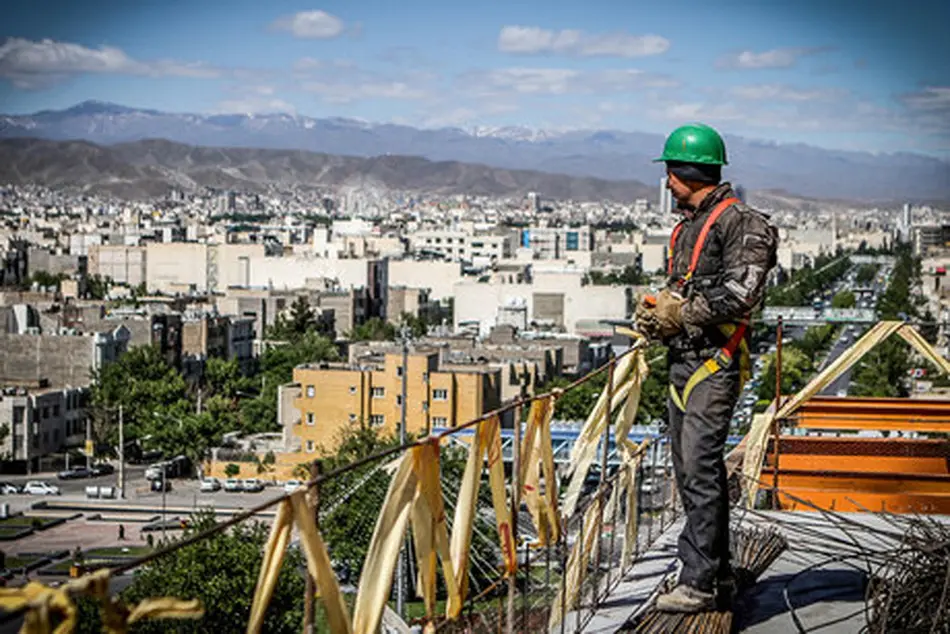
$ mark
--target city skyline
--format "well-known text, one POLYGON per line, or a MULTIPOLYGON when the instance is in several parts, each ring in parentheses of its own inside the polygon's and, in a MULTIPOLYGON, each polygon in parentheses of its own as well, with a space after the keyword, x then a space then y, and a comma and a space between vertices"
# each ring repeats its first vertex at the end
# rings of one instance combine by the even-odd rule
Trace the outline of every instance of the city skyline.
POLYGON ((230 3, 226 11, 217 3, 166 3, 119 7, 107 2, 72 3, 46 1, 41 12, 35 4, 15 3, 8 7, 0 48, 0 110, 9 115, 64 108, 89 99, 175 112, 292 113, 318 117, 338 116, 427 127, 523 126, 535 129, 618 129, 661 133, 684 121, 702 119, 726 132, 755 139, 875 152, 911 151, 950 158, 950 71, 932 60, 950 58, 950 46, 939 30, 950 10, 942 3, 928 2, 929 10, 909 11, 883 3, 798 3, 794 8, 777 2, 716 4, 678 3, 647 7, 622 7, 603 2, 571 7, 527 3, 514 8, 493 3, 461 7, 419 1, 400 5, 398 13, 381 3, 230 3))

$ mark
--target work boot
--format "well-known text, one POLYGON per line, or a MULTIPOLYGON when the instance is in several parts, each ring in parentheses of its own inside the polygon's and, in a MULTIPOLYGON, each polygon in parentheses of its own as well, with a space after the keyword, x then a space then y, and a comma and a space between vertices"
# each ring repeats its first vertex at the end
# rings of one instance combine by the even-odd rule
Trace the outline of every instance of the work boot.
POLYGON ((717 580, 715 604, 718 611, 730 611, 738 596, 739 582, 737 575, 731 571, 717 580))
POLYGON ((671 591, 660 595, 656 602, 656 609, 663 612, 694 613, 710 611, 715 607, 715 595, 711 592, 705 592, 691 586, 681 583, 671 591))

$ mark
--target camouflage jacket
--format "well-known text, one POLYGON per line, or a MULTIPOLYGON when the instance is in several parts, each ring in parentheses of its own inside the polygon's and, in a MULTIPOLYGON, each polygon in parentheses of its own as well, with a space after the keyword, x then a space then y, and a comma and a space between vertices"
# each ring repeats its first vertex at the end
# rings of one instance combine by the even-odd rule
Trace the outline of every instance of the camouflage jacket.
POLYGON ((736 196, 730 184, 723 183, 710 193, 695 211, 688 215, 673 246, 671 275, 668 283, 671 289, 678 290, 687 298, 682 310, 685 332, 673 337, 668 343, 673 347, 699 349, 723 345, 723 339, 716 325, 737 320, 748 314, 764 300, 768 272, 775 266, 778 240, 777 231, 765 215, 740 202, 730 206, 719 216, 708 234, 691 280, 681 289, 676 283, 688 270, 693 248, 709 214, 720 201, 736 196))

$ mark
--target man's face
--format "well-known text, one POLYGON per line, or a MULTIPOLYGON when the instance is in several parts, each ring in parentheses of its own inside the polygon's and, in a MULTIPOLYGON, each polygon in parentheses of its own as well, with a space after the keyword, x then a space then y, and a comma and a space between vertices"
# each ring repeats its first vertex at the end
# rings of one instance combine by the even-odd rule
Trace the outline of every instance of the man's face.
POLYGON ((673 198, 680 202, 687 202, 692 194, 692 190, 680 179, 674 174, 668 170, 667 175, 667 187, 671 192, 673 198))

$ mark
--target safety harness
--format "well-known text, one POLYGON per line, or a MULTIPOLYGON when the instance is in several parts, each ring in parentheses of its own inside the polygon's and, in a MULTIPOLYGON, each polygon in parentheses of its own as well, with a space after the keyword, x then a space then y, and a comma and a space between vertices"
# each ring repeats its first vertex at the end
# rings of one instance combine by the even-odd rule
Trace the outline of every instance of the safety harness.
MULTIPOLYGON (((682 393, 678 393, 675 387, 670 383, 670 396, 677 408, 685 412, 687 402, 691 393, 701 382, 730 365, 737 351, 740 353, 740 389, 750 374, 750 357, 748 344, 746 337, 751 315, 747 315, 742 319, 733 323, 725 323, 718 326, 723 335, 728 338, 726 344, 711 358, 705 361, 688 379, 682 393)), ((741 200, 735 197, 730 197, 717 204, 707 218, 694 244, 688 269, 675 284, 682 289, 692 278, 697 267, 704 244, 714 224, 726 209, 741 200)), ((672 232, 668 254, 668 275, 672 276, 674 264, 673 257, 675 245, 686 221, 677 224, 672 232)))

